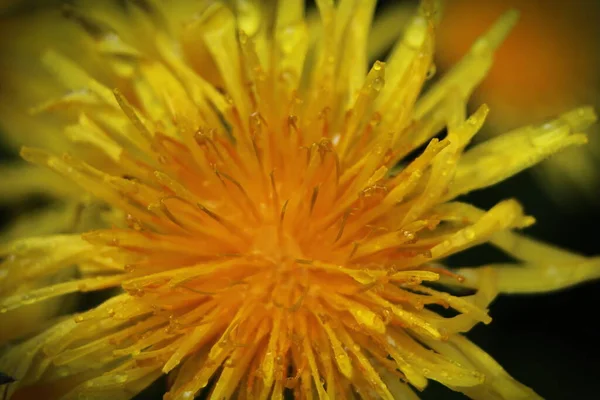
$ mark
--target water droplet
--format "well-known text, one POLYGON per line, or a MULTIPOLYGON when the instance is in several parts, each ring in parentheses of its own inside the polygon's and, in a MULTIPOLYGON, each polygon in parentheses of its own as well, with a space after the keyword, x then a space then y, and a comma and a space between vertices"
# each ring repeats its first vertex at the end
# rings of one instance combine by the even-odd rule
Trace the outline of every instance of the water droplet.
POLYGON ((331 141, 333 144, 334 145, 338 145, 341 139, 341 134, 337 133, 332 137, 331 141))
POLYGON ((554 129, 558 127, 558 123, 554 121, 550 121, 545 123, 541 126, 541 129, 545 131, 549 131, 554 129))
POLYGON ((26 294, 21 296, 21 301, 19 302, 23 305, 33 304, 36 300, 35 298, 32 298, 32 296, 28 294, 26 294))
POLYGON ((128 380, 128 376, 125 374, 118 374, 114 376, 116 377, 115 378, 116 382, 120 383, 124 383, 128 380))
POLYGON ((380 77, 376 77, 373 81, 371 85, 372 89, 378 92, 384 87, 385 83, 384 79, 380 77))
POLYGON ((557 139, 561 139, 569 134, 570 130, 569 126, 565 124, 558 121, 551 121, 545 123, 538 128, 533 134, 531 138, 531 143, 536 147, 546 147, 557 139))
POLYGON ((298 45, 298 41, 301 40, 301 33, 296 25, 289 25, 277 31, 277 37, 279 44, 279 48, 282 54, 287 55, 292 54, 298 45))
POLYGON ((463 232, 464 235, 466 239, 471 240, 473 240, 476 236, 476 235, 475 231, 471 228, 465 228, 463 232))
POLYGON ((234 368, 236 364, 235 363, 233 359, 230 358, 226 360, 223 365, 226 368, 234 368))
POLYGON ((403 231, 403 236, 410 241, 410 240, 414 240, 415 236, 416 235, 412 232, 408 231, 403 231))
POLYGON ((467 119, 466 123, 471 126, 476 126, 478 121, 477 120, 477 119, 472 116, 467 119))

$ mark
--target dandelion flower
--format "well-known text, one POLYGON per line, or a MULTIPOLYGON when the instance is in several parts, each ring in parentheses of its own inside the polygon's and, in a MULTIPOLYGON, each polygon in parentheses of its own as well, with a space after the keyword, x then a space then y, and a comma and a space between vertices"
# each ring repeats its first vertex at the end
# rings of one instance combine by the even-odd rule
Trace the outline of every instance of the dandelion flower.
MULTIPOLYGON (((129 399, 164 374, 169 374, 168 399, 191 399, 203 391, 216 398, 413 398, 432 379, 474 398, 537 398, 535 392, 511 378, 494 360, 462 335, 479 322, 490 323, 487 307, 497 294, 555 290, 600 276, 600 261, 558 250, 514 232, 535 222, 510 198, 485 211, 455 199, 459 196, 497 183, 566 147, 586 143, 582 133, 596 118, 591 108, 578 108, 541 125, 529 126, 465 149, 489 113, 485 105, 468 117, 465 111, 468 97, 490 66, 494 52, 517 19, 514 12, 507 13, 474 44, 466 58, 422 95, 420 90, 432 73, 434 24, 432 3, 424 2, 385 63, 377 61, 367 70, 367 45, 375 1, 317 1, 321 29, 308 30, 302 1, 277 2, 92 2, 68 9, 66 23, 81 32, 71 37, 74 48, 65 53, 48 48, 41 59, 64 93, 36 105, 22 122, 44 121, 48 148, 23 147, 22 158, 58 174, 37 180, 59 197, 90 196, 105 208, 87 230, 70 214, 74 227, 37 236, 19 235, 0 246, 0 318, 3 327, 25 315, 30 325, 2 334, 13 342, 0 358, 0 371, 18 379, 7 388, 9 398, 112 399, 129 399), (515 257, 515 264, 450 270, 441 263, 445 257, 487 241, 515 257), (109 290, 109 300, 84 310, 65 312, 59 299, 70 294, 109 290), (436 312, 439 306, 454 309, 458 314, 449 318, 436 312), (443 288, 458 288, 463 297, 443 288)), ((27 193, 27 180, 36 176, 38 169, 18 169, 4 185, 7 195, 27 193)), ((3 117, 18 124, 19 114, 3 113, 3 117)), ((30 80, 17 83, 36 88, 30 80)))

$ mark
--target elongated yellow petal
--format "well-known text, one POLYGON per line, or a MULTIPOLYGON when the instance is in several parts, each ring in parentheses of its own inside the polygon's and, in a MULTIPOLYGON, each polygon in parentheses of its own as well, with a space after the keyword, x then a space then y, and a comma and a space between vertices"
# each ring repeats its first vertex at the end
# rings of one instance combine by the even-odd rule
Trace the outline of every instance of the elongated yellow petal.
POLYGON ((587 142, 585 135, 579 134, 580 130, 587 128, 596 118, 594 112, 591 108, 582 108, 564 114, 555 120, 536 126, 522 128, 482 143, 467 151, 461 159, 453 186, 448 195, 448 199, 467 192, 492 185, 513 175, 564 148, 570 146, 583 144, 587 142))

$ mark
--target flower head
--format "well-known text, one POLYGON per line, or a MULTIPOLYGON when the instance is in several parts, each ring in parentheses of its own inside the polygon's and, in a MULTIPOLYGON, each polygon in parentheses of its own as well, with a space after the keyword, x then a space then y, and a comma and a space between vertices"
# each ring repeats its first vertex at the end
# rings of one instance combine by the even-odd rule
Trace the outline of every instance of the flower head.
POLYGON ((205 388, 212 398, 282 398, 287 391, 299 398, 328 397, 411 398, 432 379, 475 398, 534 398, 537 394, 515 381, 485 353, 461 335, 479 322, 490 323, 487 307, 498 291, 519 292, 555 289, 599 276, 598 262, 557 250, 512 232, 533 223, 515 200, 503 200, 487 212, 455 200, 459 195, 494 184, 565 147, 586 142, 580 132, 596 119, 590 108, 576 109, 542 125, 526 127, 465 150, 489 113, 485 105, 467 118, 464 102, 490 66, 494 52, 517 18, 510 11, 476 42, 464 60, 420 97, 422 86, 432 72, 433 39, 432 5, 425 1, 385 63, 376 61, 368 71, 366 50, 375 1, 317 1, 321 31, 308 29, 302 1, 280 1, 277 5, 249 2, 219 3, 132 1, 69 9, 69 18, 88 33, 81 62, 49 49, 42 59, 68 93, 35 107, 33 113, 54 116, 53 125, 66 140, 56 152, 26 146, 20 153, 29 162, 53 170, 109 208, 84 226, 100 226, 95 230, 83 229, 78 218, 68 233, 20 238, 3 245, 0 308, 4 326, 23 312, 73 293, 115 289, 109 299, 95 307, 50 319, 56 310, 43 309, 31 319, 47 325, 6 334, 9 340, 34 331, 33 335, 3 353, 0 369, 19 380, 7 389, 16 400, 41 393, 63 399, 131 398, 163 374, 172 376, 166 399, 191 399, 205 388), (521 267, 449 270, 439 263, 445 257, 489 240, 521 261, 521 267), (451 295, 443 286, 475 288, 470 296, 451 295), (444 318, 435 311, 438 306, 455 309, 457 316, 444 318), (554 260, 551 270, 544 264, 551 256, 554 260))

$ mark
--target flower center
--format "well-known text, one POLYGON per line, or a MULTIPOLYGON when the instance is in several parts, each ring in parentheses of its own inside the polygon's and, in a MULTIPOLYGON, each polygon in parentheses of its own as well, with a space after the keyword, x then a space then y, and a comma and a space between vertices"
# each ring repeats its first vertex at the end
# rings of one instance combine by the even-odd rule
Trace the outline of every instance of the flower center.
POLYGON ((274 225, 267 225, 260 228, 256 231, 252 245, 252 253, 260 256, 278 265, 282 265, 287 264, 287 261, 303 258, 301 249, 295 238, 279 227, 274 225))

